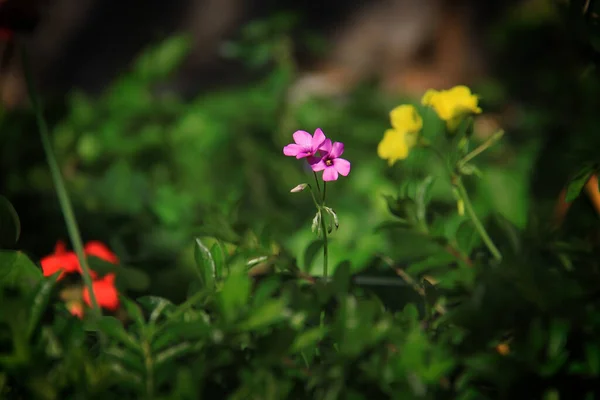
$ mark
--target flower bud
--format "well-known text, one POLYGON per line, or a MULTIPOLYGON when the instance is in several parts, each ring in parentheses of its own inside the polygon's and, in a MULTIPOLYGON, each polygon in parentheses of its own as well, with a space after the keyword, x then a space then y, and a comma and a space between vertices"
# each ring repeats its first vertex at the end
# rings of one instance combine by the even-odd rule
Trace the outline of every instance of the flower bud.
POLYGON ((298 185, 289 191, 292 193, 295 193, 300 192, 306 189, 307 186, 308 188, 308 184, 304 183, 298 185))

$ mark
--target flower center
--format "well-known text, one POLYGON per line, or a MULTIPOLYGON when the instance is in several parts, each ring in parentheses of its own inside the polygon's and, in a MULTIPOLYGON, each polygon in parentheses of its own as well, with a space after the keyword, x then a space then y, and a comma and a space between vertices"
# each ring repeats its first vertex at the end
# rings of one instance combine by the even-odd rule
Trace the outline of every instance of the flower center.
POLYGON ((332 166, 333 164, 333 160, 329 159, 328 158, 325 162, 326 166, 332 166))

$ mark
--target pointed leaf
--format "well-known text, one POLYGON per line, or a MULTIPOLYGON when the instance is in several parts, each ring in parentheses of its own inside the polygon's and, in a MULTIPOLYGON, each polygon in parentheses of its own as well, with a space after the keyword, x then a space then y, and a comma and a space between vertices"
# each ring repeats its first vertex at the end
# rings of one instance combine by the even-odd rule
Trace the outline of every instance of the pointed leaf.
POLYGON ((27 336, 30 337, 36 329, 43 313, 46 309, 51 295, 56 282, 57 275, 41 280, 31 302, 27 336))
POLYGON ((204 287, 210 288, 214 287, 216 276, 216 266, 212 254, 206 245, 197 237, 195 240, 195 257, 197 274, 200 282, 204 287))
POLYGON ((12 204, 4 196, 0 196, 0 248, 8 248, 14 246, 17 242, 19 238, 21 229, 20 221, 17 213, 12 204))
POLYGON ((219 295, 221 310, 226 320, 232 321, 247 304, 251 286, 251 281, 247 274, 238 272, 228 276, 224 282, 219 295))
POLYGON ((223 279, 223 272, 225 268, 226 259, 225 258, 225 253, 221 243, 218 239, 217 242, 211 247, 210 252, 212 256, 215 266, 215 275, 217 279, 223 279))
POLYGON ((577 198, 583 189, 585 185, 589 180, 593 174, 597 171, 597 165, 590 163, 580 168, 580 170, 571 177, 567 186, 567 191, 565 200, 567 203, 571 202, 577 198))
POLYGON ((0 284, 3 286, 14 286, 22 288, 26 290, 30 290, 43 279, 42 272, 24 253, 17 251, 0 251, 0 284))

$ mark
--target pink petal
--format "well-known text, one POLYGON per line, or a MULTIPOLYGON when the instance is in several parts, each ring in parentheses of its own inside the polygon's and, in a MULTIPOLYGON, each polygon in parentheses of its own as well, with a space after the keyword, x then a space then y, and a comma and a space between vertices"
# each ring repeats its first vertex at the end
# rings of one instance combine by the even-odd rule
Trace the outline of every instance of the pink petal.
POLYGON ((330 139, 327 139, 320 145, 318 150, 328 153, 331 151, 332 147, 332 143, 330 139))
POLYGON ((334 143, 333 144, 330 153, 330 157, 333 158, 338 158, 344 151, 344 144, 340 142, 336 142, 334 143))
POLYGON ((326 139, 326 138, 323 132, 320 128, 317 128, 312 139, 312 144, 311 149, 315 151, 317 151, 326 139))
POLYGON ((351 163, 344 159, 338 158, 333 160, 333 165, 334 167, 340 175, 346 176, 349 174, 351 167, 351 163))
POLYGON ((312 170, 316 172, 321 171, 327 168, 325 161, 322 160, 317 163, 312 165, 311 166, 312 170))
POLYGON ((301 146, 306 148, 310 148, 312 143, 312 136, 311 134, 305 131, 299 130, 293 134, 293 136, 295 143, 301 146))
POLYGON ((323 173, 323 180, 326 181, 333 181, 338 179, 338 173, 335 168, 331 167, 329 167, 325 169, 323 173))
POLYGON ((313 165, 321 161, 322 157, 308 156, 307 158, 307 162, 311 165, 313 165))
POLYGON ((289 144, 284 147, 283 150, 284 155, 289 156, 296 156, 305 149, 301 146, 297 144, 289 144))

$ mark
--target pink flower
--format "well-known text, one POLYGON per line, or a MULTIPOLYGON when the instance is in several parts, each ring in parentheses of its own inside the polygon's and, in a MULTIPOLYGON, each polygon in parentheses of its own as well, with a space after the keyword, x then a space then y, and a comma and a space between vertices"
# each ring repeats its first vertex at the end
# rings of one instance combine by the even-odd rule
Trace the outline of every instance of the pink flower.
POLYGON ((319 127, 315 131, 314 136, 305 131, 299 130, 294 133, 293 136, 295 143, 287 145, 283 149, 283 153, 287 156, 294 156, 298 159, 309 157, 309 162, 315 154, 322 146, 325 142, 326 138, 323 132, 319 127))
POLYGON ((345 159, 339 158, 342 154, 344 150, 344 144, 340 142, 332 143, 330 139, 326 139, 320 147, 319 149, 323 155, 319 161, 311 165, 313 171, 317 172, 319 171, 323 171, 323 181, 333 181, 338 179, 338 173, 345 177, 349 174, 351 167, 351 163, 345 159))

